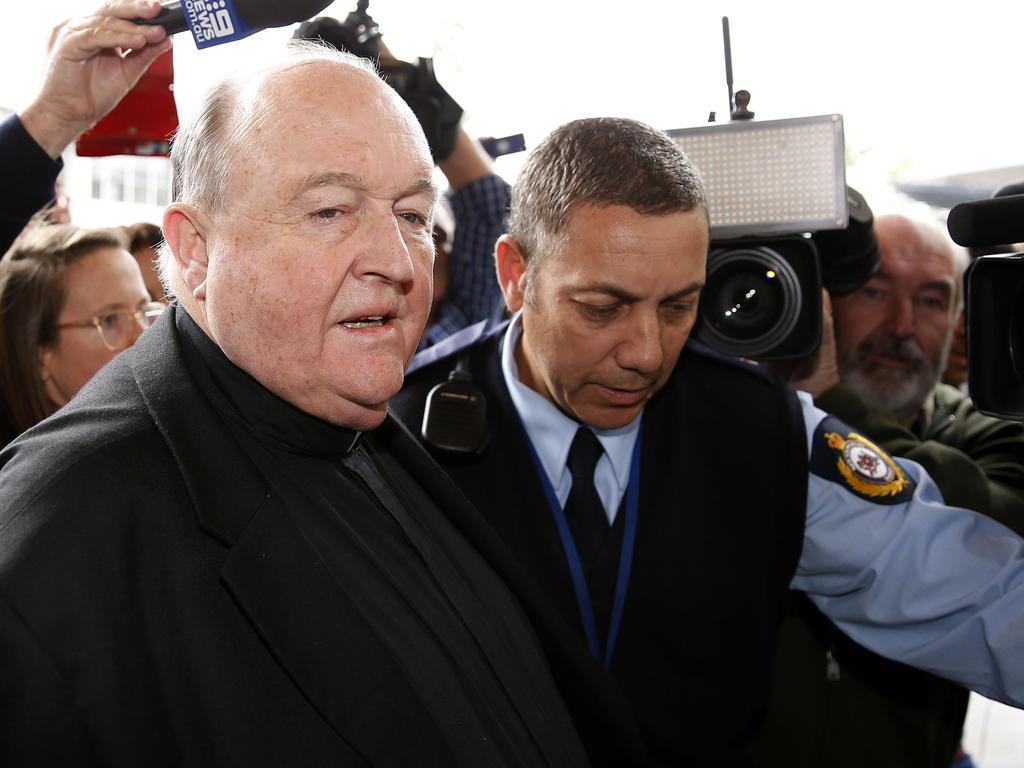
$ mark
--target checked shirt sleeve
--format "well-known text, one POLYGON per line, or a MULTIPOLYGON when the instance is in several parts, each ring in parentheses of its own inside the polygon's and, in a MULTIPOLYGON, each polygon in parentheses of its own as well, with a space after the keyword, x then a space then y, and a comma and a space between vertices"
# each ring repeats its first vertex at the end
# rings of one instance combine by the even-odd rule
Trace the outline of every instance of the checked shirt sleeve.
POLYGON ((511 194, 511 187, 499 176, 489 174, 452 193, 449 198, 455 221, 455 232, 449 262, 449 282, 448 289, 438 309, 435 322, 427 329, 421 342, 421 349, 430 346, 468 326, 495 315, 503 300, 494 269, 494 247, 498 237, 506 231, 506 220, 511 194))

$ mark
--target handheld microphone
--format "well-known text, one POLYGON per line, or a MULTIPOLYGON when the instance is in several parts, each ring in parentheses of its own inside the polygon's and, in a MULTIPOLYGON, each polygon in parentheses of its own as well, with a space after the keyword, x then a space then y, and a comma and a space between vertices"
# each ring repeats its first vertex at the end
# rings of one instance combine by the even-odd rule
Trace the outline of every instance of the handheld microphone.
POLYGON ((331 4, 332 0, 176 0, 165 5, 157 16, 151 19, 133 19, 136 24, 163 26, 169 36, 190 29, 198 49, 244 38, 266 28, 280 27, 304 21, 314 16, 331 4))
POLYGON ((1001 197, 958 204, 950 210, 947 220, 947 227, 952 240, 963 247, 980 247, 1009 244, 1024 242, 1024 194, 1015 194, 1001 197))

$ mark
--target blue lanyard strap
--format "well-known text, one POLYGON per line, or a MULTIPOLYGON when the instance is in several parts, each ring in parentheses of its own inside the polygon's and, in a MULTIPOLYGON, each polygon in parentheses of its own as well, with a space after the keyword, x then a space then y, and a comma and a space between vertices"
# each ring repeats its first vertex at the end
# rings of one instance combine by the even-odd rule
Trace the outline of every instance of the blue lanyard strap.
POLYGON ((582 565, 562 506, 531 442, 527 441, 550 508, 552 512, 570 570, 586 641, 591 654, 607 670, 610 666, 624 610, 635 546, 639 501, 640 450, 642 435, 642 426, 637 435, 631 458, 630 471, 626 494, 625 520, 613 606, 602 660, 601 646, 598 637, 596 621, 582 565))

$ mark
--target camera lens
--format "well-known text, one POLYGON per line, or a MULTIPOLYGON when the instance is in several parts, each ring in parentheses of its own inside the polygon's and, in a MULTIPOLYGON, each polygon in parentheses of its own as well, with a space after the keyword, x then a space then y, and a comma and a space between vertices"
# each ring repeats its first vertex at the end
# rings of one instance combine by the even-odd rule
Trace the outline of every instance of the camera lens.
POLYGON ((798 322, 802 300, 798 279, 790 264, 770 247, 755 247, 715 251, 709 256, 707 280, 701 304, 702 323, 709 343, 724 352, 747 357, 756 357, 766 353, 787 337, 798 322))

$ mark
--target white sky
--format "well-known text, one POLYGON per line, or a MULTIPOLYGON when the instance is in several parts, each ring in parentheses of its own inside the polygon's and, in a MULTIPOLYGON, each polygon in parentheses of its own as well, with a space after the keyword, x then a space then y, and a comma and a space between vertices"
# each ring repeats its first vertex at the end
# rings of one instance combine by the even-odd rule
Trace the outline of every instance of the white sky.
MULTIPOLYGON (((720 17, 730 16, 735 86, 753 92, 751 107, 763 119, 839 112, 845 116, 847 153, 856 167, 852 176, 897 174, 917 178, 1024 163, 1024 146, 1019 139, 1024 103, 1016 94, 1024 22, 1024 3, 977 0, 970 3, 862 0, 858 3, 656 0, 523 0, 501 3, 472 0, 371 0, 369 9, 398 56, 434 55, 440 80, 466 109, 470 133, 495 136, 523 132, 530 147, 558 124, 580 116, 613 115, 633 117, 667 129, 703 124, 710 109, 727 118, 720 17)), ((98 0, 48 0, 44 3, 4 3, 0 28, 0 106, 24 105, 37 81, 49 28, 62 18, 92 9, 98 0)), ((176 38, 176 87, 182 110, 217 73, 283 44, 291 30, 268 30, 247 40, 197 52, 186 34, 176 38)), ((356 3, 336 2, 324 13, 343 19, 356 3)), ((511 160, 498 169, 513 176, 519 162, 511 160)))

